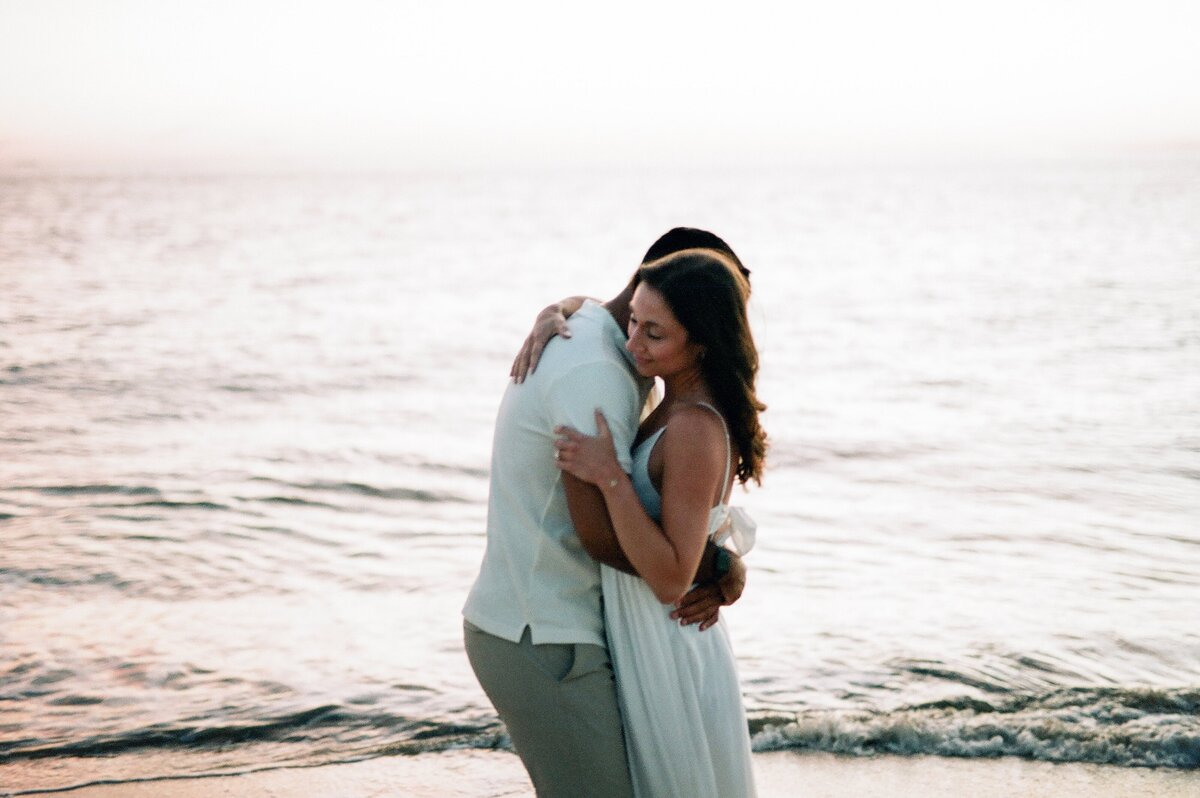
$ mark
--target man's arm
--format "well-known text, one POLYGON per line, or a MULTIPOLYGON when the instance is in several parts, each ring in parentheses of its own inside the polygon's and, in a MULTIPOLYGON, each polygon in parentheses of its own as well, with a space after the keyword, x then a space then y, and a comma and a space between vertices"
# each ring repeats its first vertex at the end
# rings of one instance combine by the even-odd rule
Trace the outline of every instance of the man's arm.
MULTIPOLYGON (((704 631, 717 622, 720 607, 733 604, 740 598, 746 583, 747 572, 743 559, 738 555, 730 551, 731 562, 729 572, 718 580, 699 584, 678 602, 670 617, 680 621, 682 625, 700 624, 700 631, 704 631)), ((705 557, 711 556, 707 550, 705 557)), ((710 542, 710 547, 715 549, 710 542)))
POLYGON ((637 575, 620 546, 612 526, 603 495, 596 486, 563 472, 561 476, 571 519, 577 535, 586 552, 596 561, 630 574, 637 575))

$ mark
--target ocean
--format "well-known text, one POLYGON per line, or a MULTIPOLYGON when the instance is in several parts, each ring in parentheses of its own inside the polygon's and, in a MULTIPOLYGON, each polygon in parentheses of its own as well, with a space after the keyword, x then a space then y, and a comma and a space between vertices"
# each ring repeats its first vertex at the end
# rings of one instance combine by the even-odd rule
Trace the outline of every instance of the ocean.
POLYGON ((616 294, 652 240, 674 224, 706 227, 727 238, 753 273, 751 317, 762 360, 760 389, 771 446, 763 485, 733 496, 760 524, 745 598, 726 610, 756 749, 1028 758, 1128 766, 1200 768, 1200 159, 1167 158, 935 166, 836 166, 741 172, 310 176, 55 176, 23 171, 0 176, 0 794, 138 780, 509 746, 464 657, 459 612, 483 551, 491 427, 512 357, 538 309, 559 296, 616 294))

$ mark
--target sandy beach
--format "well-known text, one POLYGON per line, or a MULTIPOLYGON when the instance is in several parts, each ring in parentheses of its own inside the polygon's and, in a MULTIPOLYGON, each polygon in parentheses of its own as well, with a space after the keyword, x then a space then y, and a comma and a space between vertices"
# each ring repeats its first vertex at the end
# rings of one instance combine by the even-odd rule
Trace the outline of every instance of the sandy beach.
MULTIPOLYGON (((817 753, 778 752, 755 755, 760 798, 963 798, 1039 798, 1077 796, 1096 798, 1193 798, 1200 793, 1200 772, 1178 770, 1131 768, 1084 764, 1057 764, 1016 759, 954 759, 924 756, 859 758, 817 753)), ((173 779, 87 787, 56 793, 15 793, 19 795, 68 795, 74 798, 286 798, 335 796, 342 798, 514 798, 534 795, 518 759, 508 752, 454 751, 438 754, 379 758, 356 763, 304 768, 284 768, 234 776, 173 779)))

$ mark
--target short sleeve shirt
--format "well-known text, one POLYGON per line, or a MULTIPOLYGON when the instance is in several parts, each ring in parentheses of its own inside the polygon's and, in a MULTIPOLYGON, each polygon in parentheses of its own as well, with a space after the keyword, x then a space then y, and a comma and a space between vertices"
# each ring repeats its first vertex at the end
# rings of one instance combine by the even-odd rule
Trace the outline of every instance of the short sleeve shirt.
POLYGON ((611 430, 619 462, 626 471, 631 470, 630 451, 650 382, 638 378, 624 346, 626 338, 605 307, 589 301, 569 319, 572 337, 551 339, 535 372, 521 384, 510 383, 498 411, 492 450, 486 548, 480 572, 463 609, 464 618, 485 632, 517 643, 528 626, 534 643, 588 643, 604 645, 599 566, 584 550, 572 526, 559 472, 554 463, 554 428, 562 424, 595 435, 594 410, 601 409, 611 430))

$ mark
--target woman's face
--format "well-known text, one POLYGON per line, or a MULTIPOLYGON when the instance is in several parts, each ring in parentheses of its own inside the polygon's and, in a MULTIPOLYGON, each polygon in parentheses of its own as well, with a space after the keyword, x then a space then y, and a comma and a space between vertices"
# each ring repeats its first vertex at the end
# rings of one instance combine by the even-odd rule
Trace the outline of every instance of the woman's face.
POLYGON ((634 357, 638 373, 645 377, 667 377, 697 367, 702 349, 700 345, 690 342, 686 329, 679 323, 659 291, 643 283, 638 285, 630 303, 630 315, 626 348, 634 357))

